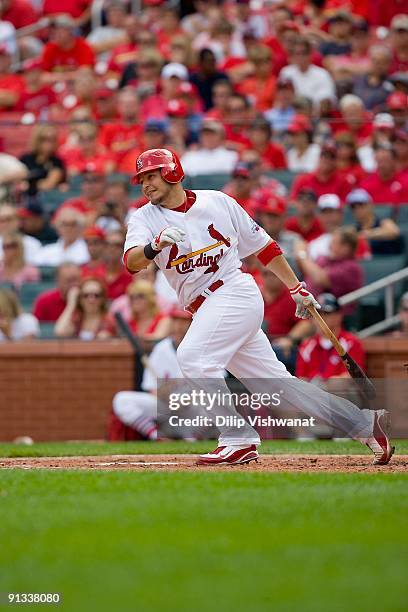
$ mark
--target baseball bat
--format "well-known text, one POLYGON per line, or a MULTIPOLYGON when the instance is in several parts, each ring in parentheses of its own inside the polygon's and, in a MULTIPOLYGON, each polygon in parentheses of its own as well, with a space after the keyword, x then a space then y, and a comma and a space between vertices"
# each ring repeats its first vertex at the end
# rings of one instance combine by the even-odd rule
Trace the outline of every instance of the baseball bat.
POLYGON ((330 340, 339 356, 340 356, 350 375, 356 382, 362 394, 366 400, 374 399, 376 395, 376 391, 372 382, 361 368, 343 347, 337 338, 317 311, 313 305, 308 305, 307 307, 313 318, 322 331, 326 338, 330 340))

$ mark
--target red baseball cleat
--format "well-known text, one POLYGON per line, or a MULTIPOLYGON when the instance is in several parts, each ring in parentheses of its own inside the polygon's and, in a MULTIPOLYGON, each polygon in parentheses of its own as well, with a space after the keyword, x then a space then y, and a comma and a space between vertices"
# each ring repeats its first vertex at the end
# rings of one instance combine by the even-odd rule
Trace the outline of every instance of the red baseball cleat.
POLYGON ((384 465, 388 464, 395 450, 395 447, 391 446, 388 435, 389 427, 389 413, 385 410, 375 411, 374 419, 373 436, 365 440, 365 444, 371 449, 374 454, 374 458, 373 465, 384 465))
POLYGON ((197 461, 197 465, 214 465, 227 464, 232 465, 245 464, 258 459, 259 455, 255 445, 251 445, 243 447, 231 446, 222 446, 218 447, 212 452, 206 454, 200 455, 197 461))

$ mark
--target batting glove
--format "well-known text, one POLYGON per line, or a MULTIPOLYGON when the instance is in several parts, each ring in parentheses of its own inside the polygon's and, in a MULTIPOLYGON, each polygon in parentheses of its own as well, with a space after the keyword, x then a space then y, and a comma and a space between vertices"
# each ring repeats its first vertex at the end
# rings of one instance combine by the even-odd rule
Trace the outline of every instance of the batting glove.
POLYGON ((175 243, 184 241, 186 234, 182 229, 175 227, 168 227, 163 230, 155 237, 151 243, 152 248, 156 251, 159 251, 175 243))
POLYGON ((305 283, 300 283, 292 289, 289 290, 292 297, 296 304, 296 310, 295 315, 299 318, 306 319, 313 318, 307 307, 308 306, 313 305, 316 309, 320 309, 321 306, 310 292, 306 290, 305 283))

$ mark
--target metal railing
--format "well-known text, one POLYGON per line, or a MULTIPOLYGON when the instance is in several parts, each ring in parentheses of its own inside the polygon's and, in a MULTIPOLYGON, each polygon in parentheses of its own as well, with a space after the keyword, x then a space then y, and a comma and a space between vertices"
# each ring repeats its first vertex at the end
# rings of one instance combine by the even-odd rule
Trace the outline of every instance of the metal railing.
POLYGON ((361 338, 364 338, 386 330, 399 322, 399 315, 396 315, 394 307, 395 301, 395 285, 400 282, 408 278, 408 266, 383 278, 373 282, 366 286, 351 292, 340 297, 338 301, 341 306, 345 306, 354 302, 381 289, 385 289, 385 319, 364 329, 359 331, 357 335, 361 338))

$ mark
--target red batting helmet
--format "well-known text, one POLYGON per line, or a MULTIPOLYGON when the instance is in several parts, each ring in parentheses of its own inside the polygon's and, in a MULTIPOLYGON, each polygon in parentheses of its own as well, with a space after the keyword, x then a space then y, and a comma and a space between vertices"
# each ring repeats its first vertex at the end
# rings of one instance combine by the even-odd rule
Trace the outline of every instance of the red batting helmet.
POLYGON ((151 149, 142 153, 136 160, 136 173, 132 179, 132 184, 138 184, 140 175, 146 172, 158 169, 160 169, 162 178, 167 182, 171 184, 177 183, 183 180, 184 176, 184 172, 179 159, 175 153, 167 149, 151 149))

